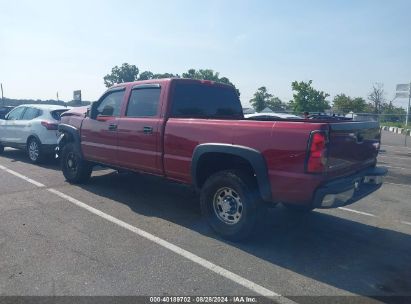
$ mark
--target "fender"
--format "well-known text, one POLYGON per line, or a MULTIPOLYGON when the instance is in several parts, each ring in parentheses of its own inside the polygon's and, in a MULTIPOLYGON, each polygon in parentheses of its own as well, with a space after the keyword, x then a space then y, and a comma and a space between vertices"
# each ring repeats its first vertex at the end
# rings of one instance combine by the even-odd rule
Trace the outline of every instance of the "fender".
POLYGON ((41 145, 42 143, 40 139, 36 134, 33 133, 28 136, 27 137, 25 143, 22 145, 26 145, 26 142, 27 144, 29 138, 32 137, 34 137, 41 145))
POLYGON ((258 187, 263 200, 268 201, 272 201, 272 195, 269 181, 267 165, 263 156, 259 151, 245 146, 225 144, 213 143, 199 144, 194 150, 192 160, 191 173, 193 184, 199 189, 199 185, 197 179, 197 169, 198 163, 202 156, 208 153, 221 153, 238 156, 248 161, 251 165, 256 175, 258 187))
POLYGON ((58 141, 58 145, 60 152, 63 147, 64 143, 68 141, 69 139, 70 138, 78 149, 82 156, 81 146, 80 133, 78 129, 70 125, 66 124, 59 124, 58 129, 59 132, 62 133, 58 141))

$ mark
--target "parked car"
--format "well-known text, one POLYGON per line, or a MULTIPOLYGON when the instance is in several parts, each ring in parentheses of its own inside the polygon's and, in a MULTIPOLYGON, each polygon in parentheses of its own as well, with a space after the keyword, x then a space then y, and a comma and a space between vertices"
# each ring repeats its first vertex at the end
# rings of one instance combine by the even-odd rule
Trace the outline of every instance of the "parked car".
POLYGON ((308 116, 309 119, 320 120, 352 120, 352 118, 340 115, 332 114, 320 113, 316 113, 318 114, 312 114, 308 116))
POLYGON ((373 192, 381 186, 386 169, 375 167, 380 143, 380 131, 378 123, 329 120, 255 121, 244 119, 241 103, 234 87, 209 81, 182 79, 162 79, 119 84, 107 90, 85 115, 64 115, 58 129, 62 134, 58 141, 57 154, 61 159, 63 175, 69 183, 85 183, 90 177, 95 164, 151 174, 196 187, 199 192, 202 213, 212 228, 224 238, 238 240, 250 236, 267 206, 281 202, 292 211, 307 212, 315 208, 333 208, 352 203, 373 192))
POLYGON ((26 150, 29 158, 31 162, 36 163, 40 162, 47 154, 53 154, 57 144, 57 140, 59 135, 58 130, 58 125, 60 121, 60 115, 69 109, 63 106, 51 105, 36 105, 27 104, 16 107, 5 116, 5 118, 0 120, 0 153, 3 153, 5 147, 11 147, 26 150))
POLYGON ((15 107, 11 106, 4 106, 0 108, 0 119, 4 119, 4 117, 15 107))
POLYGON ((296 115, 285 113, 278 113, 272 112, 274 113, 260 113, 246 114, 245 113, 244 118, 250 120, 269 121, 281 120, 288 119, 288 120, 295 119, 302 119, 301 117, 296 115))

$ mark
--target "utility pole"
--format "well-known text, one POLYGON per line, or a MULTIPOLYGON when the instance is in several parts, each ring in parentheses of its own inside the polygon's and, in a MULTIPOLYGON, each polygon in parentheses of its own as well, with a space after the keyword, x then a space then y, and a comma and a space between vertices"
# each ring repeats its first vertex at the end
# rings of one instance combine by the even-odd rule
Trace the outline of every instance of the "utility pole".
MULTIPOLYGON (((407 136, 409 113, 410 109, 411 95, 411 80, 409 86, 408 98, 408 102, 406 118, 405 131, 405 146, 407 146, 407 136)), ((411 133, 410 131, 410 135, 411 137, 411 133)))
POLYGON ((4 107, 4 102, 3 91, 3 87, 1 82, 0 87, 1 85, 1 90, 2 104, 4 107))

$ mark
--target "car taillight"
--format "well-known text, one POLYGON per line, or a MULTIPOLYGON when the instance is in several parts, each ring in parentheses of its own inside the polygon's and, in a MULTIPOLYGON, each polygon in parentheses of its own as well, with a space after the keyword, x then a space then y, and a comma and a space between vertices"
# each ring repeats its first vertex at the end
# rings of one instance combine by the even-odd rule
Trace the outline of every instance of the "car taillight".
POLYGON ((310 139, 310 143, 308 149, 308 159, 306 167, 306 171, 310 173, 320 173, 324 172, 326 167, 327 161, 327 136, 325 132, 321 131, 315 131, 311 133, 310 139))
POLYGON ((58 124, 45 121, 42 121, 41 124, 43 126, 48 130, 57 130, 58 128, 58 124))

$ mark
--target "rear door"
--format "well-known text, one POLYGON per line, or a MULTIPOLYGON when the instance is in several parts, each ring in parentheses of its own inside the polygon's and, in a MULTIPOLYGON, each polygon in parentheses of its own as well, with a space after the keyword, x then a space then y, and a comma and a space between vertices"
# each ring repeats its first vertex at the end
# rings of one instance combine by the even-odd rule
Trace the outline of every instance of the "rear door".
POLYGON ((330 142, 328 146, 329 153, 328 162, 328 171, 331 175, 334 174, 358 171, 363 168, 375 164, 380 144, 380 131, 378 122, 373 122, 352 122, 330 123, 330 131, 329 138, 330 142))
POLYGON ((125 94, 125 87, 112 89, 104 94, 93 106, 93 110, 95 106, 95 114, 92 110, 91 116, 84 119, 81 129, 81 134, 82 150, 84 155, 88 160, 92 160, 112 165, 117 165, 117 124, 125 94))
POLYGON ((118 164, 123 167, 155 174, 162 174, 161 157, 161 147, 160 143, 161 137, 161 128, 164 118, 161 117, 161 97, 162 89, 159 84, 142 84, 133 87, 126 107, 125 115, 118 119, 118 164))

